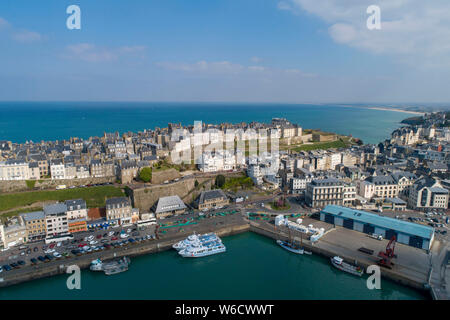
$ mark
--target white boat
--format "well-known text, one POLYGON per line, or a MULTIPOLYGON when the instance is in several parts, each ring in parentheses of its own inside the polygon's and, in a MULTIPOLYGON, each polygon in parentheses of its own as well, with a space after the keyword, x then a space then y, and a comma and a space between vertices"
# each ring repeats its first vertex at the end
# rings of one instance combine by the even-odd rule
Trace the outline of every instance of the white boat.
POLYGON ((178 252, 182 257, 202 257, 224 252, 226 251, 226 247, 220 242, 216 242, 214 243, 195 245, 189 246, 183 249, 178 252))
POLYGON ((313 254, 311 253, 313 252, 309 251, 304 250, 304 254, 311 255, 313 254))
POLYGON ((334 256, 333 258, 330 258, 332 265, 338 269, 342 271, 347 272, 354 275, 359 276, 361 277, 364 272, 363 268, 356 266, 351 265, 345 262, 342 258, 338 256, 334 256))
POLYGON ((202 244, 206 244, 216 242, 220 242, 221 244, 221 239, 214 233, 207 233, 209 234, 199 235, 194 234, 189 236, 185 239, 173 245, 172 247, 178 251, 194 245, 198 246, 202 244))
POLYGON ((298 254, 303 254, 304 252, 304 250, 295 246, 291 243, 286 241, 278 240, 277 239, 277 244, 278 244, 285 249, 291 252, 298 254))
POLYGON ((102 261, 99 259, 95 259, 97 260, 93 260, 90 265, 90 270, 93 271, 103 271, 102 267, 103 265, 102 261))

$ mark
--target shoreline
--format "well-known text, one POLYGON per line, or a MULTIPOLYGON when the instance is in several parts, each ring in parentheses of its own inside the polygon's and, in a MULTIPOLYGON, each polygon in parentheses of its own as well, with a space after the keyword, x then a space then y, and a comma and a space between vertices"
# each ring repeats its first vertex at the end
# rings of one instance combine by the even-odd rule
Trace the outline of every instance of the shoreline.
POLYGON ((403 113, 410 114, 414 114, 420 116, 426 115, 425 114, 425 112, 414 111, 410 110, 400 109, 387 107, 367 106, 362 106, 344 105, 338 105, 336 106, 342 107, 353 108, 366 109, 382 111, 389 111, 403 113))

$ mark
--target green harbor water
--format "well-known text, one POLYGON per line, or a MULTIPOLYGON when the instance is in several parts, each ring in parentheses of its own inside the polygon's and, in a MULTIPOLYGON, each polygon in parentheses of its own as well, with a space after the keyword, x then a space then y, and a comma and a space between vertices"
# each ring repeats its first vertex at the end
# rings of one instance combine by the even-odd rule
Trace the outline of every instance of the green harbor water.
POLYGON ((33 281, 15 286, 0 289, 0 299, 217 299, 373 299, 377 300, 414 299, 429 299, 427 295, 389 281, 382 279, 381 290, 369 290, 366 286, 367 275, 360 278, 344 273, 332 267, 328 260, 318 256, 296 255, 282 249, 273 240, 248 232, 243 234, 222 238, 227 248, 226 253, 195 259, 182 258, 173 250, 133 258, 128 272, 110 276, 87 270, 82 271, 80 290, 69 290, 66 286, 67 274, 33 281))

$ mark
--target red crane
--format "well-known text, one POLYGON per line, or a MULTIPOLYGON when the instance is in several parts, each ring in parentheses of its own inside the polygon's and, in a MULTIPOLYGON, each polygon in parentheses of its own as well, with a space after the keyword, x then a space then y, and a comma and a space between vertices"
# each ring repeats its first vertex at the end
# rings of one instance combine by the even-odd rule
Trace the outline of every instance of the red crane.
POLYGON ((379 265, 386 267, 390 269, 391 269, 394 264, 393 264, 391 260, 396 257, 395 253, 394 252, 395 248, 396 238, 397 237, 393 236, 387 245, 385 251, 380 251, 378 255, 381 259, 378 262, 379 265))

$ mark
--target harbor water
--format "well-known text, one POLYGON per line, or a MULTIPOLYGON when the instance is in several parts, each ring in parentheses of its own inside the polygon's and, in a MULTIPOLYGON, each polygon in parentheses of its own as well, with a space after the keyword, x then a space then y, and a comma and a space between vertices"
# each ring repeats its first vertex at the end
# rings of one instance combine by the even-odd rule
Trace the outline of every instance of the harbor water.
POLYGON ((248 232, 243 234, 223 238, 227 251, 221 254, 200 258, 182 258, 173 250, 132 258, 128 271, 111 276, 107 276, 100 272, 81 270, 81 290, 67 290, 66 282, 69 275, 62 275, 34 281, 0 289, 0 299, 361 299, 365 300, 376 299, 394 300, 399 299, 428 299, 428 296, 390 281, 382 279, 381 290, 369 290, 366 285, 367 276, 357 277, 343 272, 333 267, 328 259, 314 255, 299 255, 291 253, 278 246, 274 240, 248 232))

